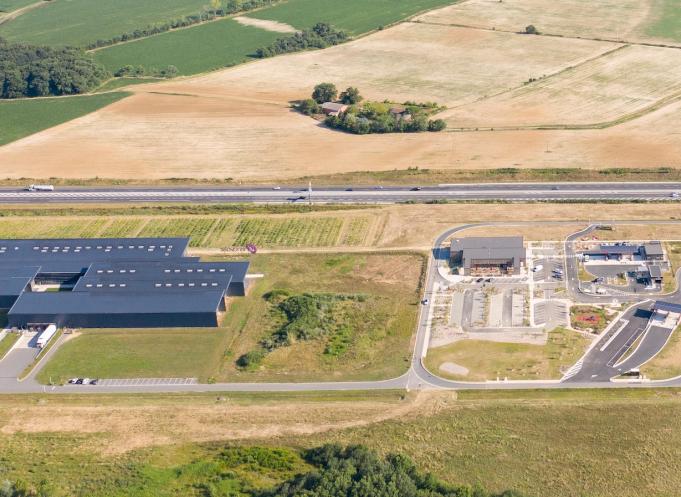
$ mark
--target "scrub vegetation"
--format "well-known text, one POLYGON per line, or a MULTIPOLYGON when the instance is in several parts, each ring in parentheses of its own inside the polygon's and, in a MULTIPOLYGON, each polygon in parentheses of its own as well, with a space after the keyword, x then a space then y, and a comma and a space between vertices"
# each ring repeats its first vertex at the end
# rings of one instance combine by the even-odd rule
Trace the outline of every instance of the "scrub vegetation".
POLYGON ((203 381, 252 381, 282 379, 356 379, 391 378, 405 372, 410 355, 410 341, 415 325, 423 256, 415 254, 392 255, 308 254, 259 254, 251 258, 251 273, 264 273, 264 278, 254 280, 246 298, 230 299, 221 328, 122 330, 88 330, 64 343, 38 374, 38 381, 60 383, 71 377, 107 378, 170 377, 196 377, 203 381))
POLYGON ((431 372, 447 378, 474 381, 496 380, 505 378, 519 380, 560 379, 566 370, 582 356, 591 342, 580 334, 563 328, 559 328, 549 332, 546 345, 535 345, 520 343, 507 343, 477 340, 464 340, 428 350, 425 363, 431 372), (452 374, 441 368, 442 364, 452 363, 464 367, 469 370, 468 374, 452 374))
POLYGON ((60 97, 32 100, 5 101, 0 103, 0 143, 2 145, 93 112, 101 108, 111 104, 127 96, 126 92, 114 92, 98 95, 87 95, 72 97, 60 97))

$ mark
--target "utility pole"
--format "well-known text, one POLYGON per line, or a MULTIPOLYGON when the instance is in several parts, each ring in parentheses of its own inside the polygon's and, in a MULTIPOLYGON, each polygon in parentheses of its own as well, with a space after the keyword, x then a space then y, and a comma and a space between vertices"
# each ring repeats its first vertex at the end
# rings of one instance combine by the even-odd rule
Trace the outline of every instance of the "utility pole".
POLYGON ((308 190, 308 194, 309 206, 312 207, 312 191, 311 180, 309 183, 308 190))

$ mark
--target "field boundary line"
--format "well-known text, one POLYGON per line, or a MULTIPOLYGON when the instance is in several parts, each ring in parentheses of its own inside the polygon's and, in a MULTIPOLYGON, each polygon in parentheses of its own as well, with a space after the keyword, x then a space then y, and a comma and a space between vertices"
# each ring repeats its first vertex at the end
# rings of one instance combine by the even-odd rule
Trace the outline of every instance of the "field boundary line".
POLYGON ((631 41, 622 39, 582 37, 571 35, 564 35, 552 33, 540 33, 531 35, 521 32, 508 29, 501 29, 454 23, 439 22, 433 21, 411 20, 404 21, 418 24, 433 25, 447 27, 453 27, 477 30, 512 34, 524 36, 541 36, 553 38, 561 38, 569 40, 578 40, 600 42, 615 43, 648 47, 663 48, 681 50, 681 45, 673 45, 662 43, 658 43, 639 41, 631 41))
POLYGON ((30 4, 21 8, 10 11, 0 15, 0 25, 10 22, 14 20, 27 12, 48 4, 51 3, 47 0, 40 0, 40 1, 30 4))

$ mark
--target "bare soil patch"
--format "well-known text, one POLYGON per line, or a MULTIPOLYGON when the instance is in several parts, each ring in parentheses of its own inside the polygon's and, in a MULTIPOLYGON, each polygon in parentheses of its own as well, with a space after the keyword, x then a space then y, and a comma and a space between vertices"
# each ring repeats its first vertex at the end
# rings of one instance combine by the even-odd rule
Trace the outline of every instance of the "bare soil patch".
POLYGON ((281 33, 294 33, 298 31, 294 27, 282 22, 267 20, 253 18, 245 16, 238 16, 233 18, 236 21, 243 25, 257 27, 266 30, 281 33))

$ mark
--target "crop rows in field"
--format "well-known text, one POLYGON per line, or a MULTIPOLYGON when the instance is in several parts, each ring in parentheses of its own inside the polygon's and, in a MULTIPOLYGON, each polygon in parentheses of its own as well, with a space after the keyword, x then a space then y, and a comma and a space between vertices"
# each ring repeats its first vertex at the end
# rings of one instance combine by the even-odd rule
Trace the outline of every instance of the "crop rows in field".
POLYGON ((152 219, 143 227, 139 233, 139 237, 161 237, 184 236, 190 237, 190 246, 202 246, 204 240, 218 219, 214 218, 167 218, 165 219, 152 219))
POLYGON ((148 221, 147 219, 133 218, 125 218, 121 219, 114 219, 100 232, 98 236, 103 237, 132 237, 136 235, 148 221))
POLYGON ((302 246, 319 247, 336 245, 343 223, 341 218, 326 217, 313 219, 250 219, 240 221, 236 228, 234 243, 239 246, 251 243, 262 246, 298 247, 302 246))
POLYGON ((236 224, 236 220, 229 218, 223 218, 217 220, 211 232, 204 238, 202 245, 208 247, 222 247, 232 245, 234 237, 234 228, 236 224))
POLYGON ((367 236, 370 224, 370 219, 367 217, 355 217, 357 218, 352 218, 346 221, 345 229, 341 238, 340 245, 358 246, 363 244, 367 236))
POLYGON ((0 238, 16 239, 17 238, 48 238, 71 237, 94 237, 100 232, 108 220, 99 218, 95 219, 59 220, 41 218, 37 219, 13 219, 9 220, 0 218, 0 238))

